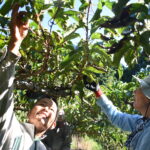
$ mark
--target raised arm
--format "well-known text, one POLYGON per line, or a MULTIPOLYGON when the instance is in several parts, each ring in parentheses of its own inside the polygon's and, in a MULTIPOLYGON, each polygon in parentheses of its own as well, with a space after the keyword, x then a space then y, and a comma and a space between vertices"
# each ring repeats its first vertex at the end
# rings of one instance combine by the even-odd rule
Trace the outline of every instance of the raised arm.
POLYGON ((8 50, 15 54, 16 55, 20 56, 19 49, 20 46, 23 40, 27 35, 29 26, 29 21, 23 21, 23 18, 27 17, 26 16, 26 12, 23 11, 19 12, 18 13, 19 5, 16 4, 13 9, 12 14, 11 24, 10 29, 11 33, 10 37, 11 35, 10 41, 8 45, 8 50))
POLYGON ((85 78, 84 79, 84 83, 86 88, 94 92, 97 98, 97 102, 96 102, 98 106, 100 106, 102 111, 106 114, 108 118, 111 122, 114 125, 122 129, 123 130, 127 131, 131 131, 135 128, 136 122, 140 117, 141 119, 141 116, 139 115, 132 115, 125 113, 122 112, 117 109, 117 107, 115 107, 111 101, 105 96, 100 88, 99 84, 98 84, 94 82, 91 83, 87 81, 87 77, 85 78))
POLYGON ((25 13, 26 12, 18 12, 19 6, 17 5, 15 5, 12 12, 11 28, 10 29, 11 35, 10 41, 8 45, 8 51, 5 57, 1 60, 0 65, 0 132, 0 150, 3 143, 7 137, 8 132, 9 134, 9 129, 10 129, 14 121, 14 116, 13 109, 14 105, 13 100, 13 92, 12 94, 13 89, 14 75, 15 69, 15 65, 19 59, 20 56, 19 49, 21 43, 26 36, 27 34, 29 22, 23 23, 21 20, 21 19, 25 13))

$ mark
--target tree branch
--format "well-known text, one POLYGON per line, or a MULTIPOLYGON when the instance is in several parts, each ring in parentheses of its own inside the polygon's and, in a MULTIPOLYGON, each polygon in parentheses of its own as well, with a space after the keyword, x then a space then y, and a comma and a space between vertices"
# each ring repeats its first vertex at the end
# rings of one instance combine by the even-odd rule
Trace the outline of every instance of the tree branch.
POLYGON ((45 85, 43 87, 40 85, 36 83, 34 83, 30 81, 16 81, 15 83, 16 89, 26 90, 30 92, 31 94, 35 94, 34 98, 35 97, 46 96, 57 98, 60 97, 64 97, 72 95, 71 88, 71 87, 67 86, 69 87, 62 87, 64 86, 56 87, 58 86, 49 87, 47 86, 46 88, 44 87, 45 85))

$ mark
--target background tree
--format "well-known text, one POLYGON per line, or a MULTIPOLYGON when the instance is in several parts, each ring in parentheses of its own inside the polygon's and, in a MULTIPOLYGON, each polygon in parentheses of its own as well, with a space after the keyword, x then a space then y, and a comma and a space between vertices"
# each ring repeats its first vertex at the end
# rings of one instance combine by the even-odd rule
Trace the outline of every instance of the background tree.
MULTIPOLYGON (((67 118, 72 125, 73 125, 74 133, 81 135, 88 134, 86 135, 91 136, 100 141, 105 149, 114 149, 113 146, 122 149, 124 140, 126 135, 122 134, 118 135, 115 128, 111 126, 103 114, 95 104, 95 98, 92 93, 91 93, 84 88, 82 79, 83 75, 87 75, 92 80, 96 80, 102 84, 103 91, 108 95, 121 110, 134 113, 132 110, 131 99, 130 101, 131 94, 136 85, 132 80, 128 83, 120 81, 123 74, 123 68, 121 64, 121 59, 124 58, 128 68, 133 68, 136 64, 141 63, 140 58, 142 58, 147 63, 141 67, 145 69, 149 62, 150 57, 150 45, 149 41, 150 33, 149 27, 147 23, 150 17, 149 14, 149 0, 145 0, 140 3, 129 3, 129 0, 119 0, 118 2, 109 0, 98 0, 96 3, 91 0, 81 0, 77 1, 73 0, 54 0, 47 3, 43 0, 7 0, 1 1, 0 18, 0 49, 1 47, 0 53, 3 54, 3 48, 7 45, 9 38, 9 26, 10 22, 9 13, 14 3, 17 2, 28 12, 27 18, 31 20, 29 33, 27 37, 23 42, 20 50, 22 57, 17 67, 15 96, 16 100, 16 110, 20 119, 24 120, 24 112, 26 112, 32 104, 34 99, 45 95, 56 98, 59 104, 67 110, 67 118), (103 12, 106 7, 115 15, 112 17, 103 15, 103 12), (47 17, 48 28, 43 27, 43 18, 47 17), (116 72, 117 71, 118 76, 116 79, 116 72)), ((140 76, 143 77, 148 74, 147 70, 137 69, 141 71, 140 76)), ((127 76, 126 72, 123 76, 127 76)))

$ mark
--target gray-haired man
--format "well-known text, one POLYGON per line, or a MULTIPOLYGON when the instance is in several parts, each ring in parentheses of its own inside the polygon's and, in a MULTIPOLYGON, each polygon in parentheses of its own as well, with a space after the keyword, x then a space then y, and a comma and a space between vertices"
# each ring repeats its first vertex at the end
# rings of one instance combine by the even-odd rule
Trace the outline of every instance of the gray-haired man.
POLYGON ((129 149, 134 150, 150 150, 150 75, 144 79, 143 80, 136 77, 136 78, 140 84, 140 88, 139 86, 134 92, 134 103, 133 105, 135 109, 141 113, 141 115, 133 115, 121 112, 118 110, 117 109, 108 98, 104 95, 99 86, 99 85, 94 82, 90 83, 87 81, 87 77, 84 78, 85 87, 95 93, 97 98, 97 102, 98 106, 100 106, 102 110, 107 116, 110 121, 116 126, 122 129, 122 130, 131 132, 126 142, 126 145, 129 149))

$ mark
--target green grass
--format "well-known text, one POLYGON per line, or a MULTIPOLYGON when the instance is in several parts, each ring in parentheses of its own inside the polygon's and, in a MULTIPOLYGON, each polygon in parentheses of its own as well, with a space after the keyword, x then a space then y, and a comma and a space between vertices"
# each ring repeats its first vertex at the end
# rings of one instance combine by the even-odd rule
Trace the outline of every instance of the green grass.
POLYGON ((95 140, 88 137, 87 136, 83 137, 73 136, 72 139, 72 144, 71 149, 74 150, 102 150, 102 149, 101 145, 96 142, 95 140))

